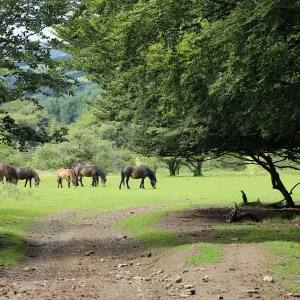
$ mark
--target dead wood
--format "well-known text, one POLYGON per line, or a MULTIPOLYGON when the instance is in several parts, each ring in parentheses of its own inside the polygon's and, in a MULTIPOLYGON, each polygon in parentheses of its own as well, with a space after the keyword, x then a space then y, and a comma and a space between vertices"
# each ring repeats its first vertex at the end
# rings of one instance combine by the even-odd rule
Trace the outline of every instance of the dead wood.
POLYGON ((259 199, 259 197, 257 201, 252 202, 248 202, 248 200, 246 194, 243 190, 241 190, 243 202, 243 204, 241 205, 246 206, 260 206, 262 204, 259 199))
POLYGON ((287 200, 283 199, 279 201, 274 203, 268 204, 264 204, 264 207, 267 208, 282 209, 286 208, 286 205, 283 205, 283 202, 287 200))
POLYGON ((243 202, 245 203, 249 202, 248 201, 247 197, 244 191, 242 190, 241 190, 243 202))
POLYGON ((247 219, 249 219, 256 222, 260 222, 260 219, 252 213, 249 213, 243 212, 239 214, 238 213, 238 206, 235 201, 234 203, 234 207, 232 211, 228 213, 225 217, 226 217, 226 222, 230 223, 234 222, 238 222, 247 219))

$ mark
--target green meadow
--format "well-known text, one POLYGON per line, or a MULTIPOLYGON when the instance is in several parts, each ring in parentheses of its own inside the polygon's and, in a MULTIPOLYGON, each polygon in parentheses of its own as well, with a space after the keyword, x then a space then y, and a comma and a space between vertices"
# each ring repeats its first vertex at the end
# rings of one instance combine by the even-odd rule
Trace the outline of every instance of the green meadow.
MULTIPOLYGON (((167 212, 199 206, 223 205, 232 206, 232 202, 242 203, 241 190, 245 191, 249 201, 255 201, 259 198, 262 203, 269 203, 281 200, 283 196, 277 191, 272 189, 270 179, 267 174, 231 173, 226 172, 216 173, 212 172, 203 177, 181 176, 173 177, 157 174, 158 181, 156 189, 152 189, 149 179, 145 180, 145 190, 139 189, 140 180, 129 180, 130 190, 124 186, 119 190, 120 175, 108 175, 106 187, 92 187, 90 178, 82 179, 86 187, 67 188, 67 183, 63 182, 64 189, 58 189, 56 179, 55 172, 39 172, 41 180, 40 189, 24 187, 24 181, 20 181, 17 186, 6 184, 0 186, 1 203, 0 216, 0 240, 1 244, 0 261, 7 265, 14 264, 26 254, 24 239, 34 224, 38 224, 45 216, 65 211, 79 211, 79 215, 83 217, 103 213, 108 211, 125 209, 133 207, 150 206, 154 208, 151 212, 131 216, 119 222, 118 229, 132 234, 143 241, 147 248, 167 246, 178 247, 185 247, 176 243, 176 236, 163 230, 155 230, 151 228, 152 224, 160 221, 167 212)), ((300 251, 299 246, 300 238, 298 226, 280 230, 275 226, 270 227, 266 225, 258 227, 253 224, 234 226, 219 226, 216 230, 224 231, 229 230, 237 230, 245 236, 238 242, 245 243, 259 242, 276 255, 281 255, 286 264, 270 266, 276 274, 289 274, 285 276, 299 276, 300 265, 299 260, 300 251), (289 269, 289 261, 294 258, 293 269, 289 269)), ((217 261, 221 259, 219 251, 214 249, 215 245, 202 243, 202 248, 207 249, 205 261, 217 261), (208 257, 211 252, 213 257, 208 257)), ((300 177, 296 172, 287 172, 281 174, 283 181, 289 190, 299 181, 300 177)), ((294 190, 293 197, 296 202, 300 202, 300 186, 294 190)), ((194 257, 190 259, 192 265, 202 261, 203 257, 194 257)), ((230 240, 224 240, 217 243, 230 243, 230 240)), ((292 290, 298 290, 293 285, 292 290)))

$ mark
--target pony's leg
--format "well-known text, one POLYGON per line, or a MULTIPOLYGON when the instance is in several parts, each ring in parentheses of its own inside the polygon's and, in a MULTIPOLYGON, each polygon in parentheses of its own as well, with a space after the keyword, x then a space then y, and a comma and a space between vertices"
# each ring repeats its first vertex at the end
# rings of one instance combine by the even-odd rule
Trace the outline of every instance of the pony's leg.
MULTIPOLYGON (((61 183, 61 179, 59 178, 57 178, 58 185, 58 189, 60 187, 61 183)), ((62 186, 61 185, 61 187, 62 187, 62 186)))
POLYGON ((98 180, 98 175, 93 175, 92 178, 92 185, 93 187, 97 187, 97 180, 98 182, 97 178, 98 180))
POLYGON ((121 174, 121 181, 119 187, 120 190, 123 183, 124 186, 124 176, 125 175, 121 174))
POLYGON ((129 182, 130 177, 126 177, 126 184, 128 189, 130 189, 128 182, 129 182))
POLYGON ((82 187, 84 187, 83 183, 82 182, 82 177, 81 174, 79 180, 82 187))
POLYGON ((69 189, 70 187, 71 178, 69 178, 67 179, 68 187, 69 189))
POLYGON ((30 185, 30 189, 32 187, 31 182, 32 184, 32 178, 30 178, 29 181, 30 185))
POLYGON ((28 179, 27 180, 26 178, 24 187, 26 187, 28 179))
POLYGON ((140 186, 140 188, 143 188, 144 190, 144 178, 142 178, 140 186))

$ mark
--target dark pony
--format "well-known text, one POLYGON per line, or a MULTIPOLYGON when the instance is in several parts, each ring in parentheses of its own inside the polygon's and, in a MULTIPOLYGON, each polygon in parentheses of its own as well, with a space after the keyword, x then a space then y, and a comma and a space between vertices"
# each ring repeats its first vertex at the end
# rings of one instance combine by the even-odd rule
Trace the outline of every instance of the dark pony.
POLYGON ((98 185, 99 181, 99 177, 101 178, 101 182, 102 186, 105 186, 107 179, 106 181, 106 176, 104 172, 97 165, 91 164, 86 164, 84 165, 80 163, 79 164, 75 164, 70 167, 71 171, 73 171, 77 179, 77 185, 79 185, 78 181, 82 187, 84 186, 82 182, 82 177, 92 177, 92 186, 96 187, 98 185))
POLYGON ((144 178, 149 177, 152 186, 155 190, 156 186, 157 180, 153 170, 148 167, 144 165, 140 166, 124 166, 121 172, 121 181, 119 186, 120 190, 123 183, 124 186, 125 182, 125 177, 126 179, 126 184, 128 189, 130 189, 128 182, 130 178, 130 177, 134 179, 142 179, 139 187, 144 189, 144 178))
POLYGON ((16 167, 15 165, 14 169, 16 170, 17 174, 19 180, 26 180, 25 183, 24 187, 26 187, 28 180, 29 182, 30 187, 32 187, 32 179, 34 179, 36 188, 39 188, 40 180, 40 179, 36 171, 33 169, 29 167, 16 167))
POLYGON ((1 180, 4 184, 4 179, 3 181, 4 176, 6 177, 6 181, 10 183, 17 184, 18 180, 18 176, 16 171, 14 167, 10 165, 5 163, 1 163, 0 166, 0 178, 3 180, 1 180))
POLYGON ((99 176, 101 179, 101 185, 104 186, 105 186, 106 182, 107 181, 105 172, 100 168, 97 166, 95 166, 96 171, 98 176, 96 177, 96 181, 94 182, 92 182, 93 187, 94 186, 98 186, 99 182, 99 176), (93 184, 94 183, 94 185, 93 184))

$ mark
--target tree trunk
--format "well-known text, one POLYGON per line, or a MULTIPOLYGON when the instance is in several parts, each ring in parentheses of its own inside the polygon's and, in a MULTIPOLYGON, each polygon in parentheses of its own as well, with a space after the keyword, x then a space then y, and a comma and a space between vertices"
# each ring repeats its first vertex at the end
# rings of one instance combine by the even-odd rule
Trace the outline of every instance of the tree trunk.
POLYGON ((169 170, 169 175, 172 176, 176 176, 176 173, 178 168, 180 164, 180 162, 175 160, 170 160, 172 161, 168 161, 166 162, 168 166, 169 170))
POLYGON ((203 176, 202 171, 202 166, 203 160, 197 160, 196 163, 194 174, 194 176, 203 176))
POLYGON ((271 175, 271 179, 273 186, 273 188, 279 190, 282 194, 286 202, 287 207, 291 207, 291 208, 295 207, 295 204, 290 193, 287 190, 281 180, 279 175, 276 170, 272 170, 270 173, 271 175))
POLYGON ((272 183, 273 189, 276 189, 281 192, 281 193, 286 201, 286 206, 291 208, 295 207, 295 204, 292 198, 291 193, 289 193, 282 182, 279 174, 276 170, 276 166, 275 166, 271 156, 264 153, 259 153, 256 158, 256 156, 255 155, 251 155, 251 157, 257 164, 261 166, 270 173, 271 177, 271 181, 272 183), (262 157, 265 161, 265 162, 261 160, 262 157))

